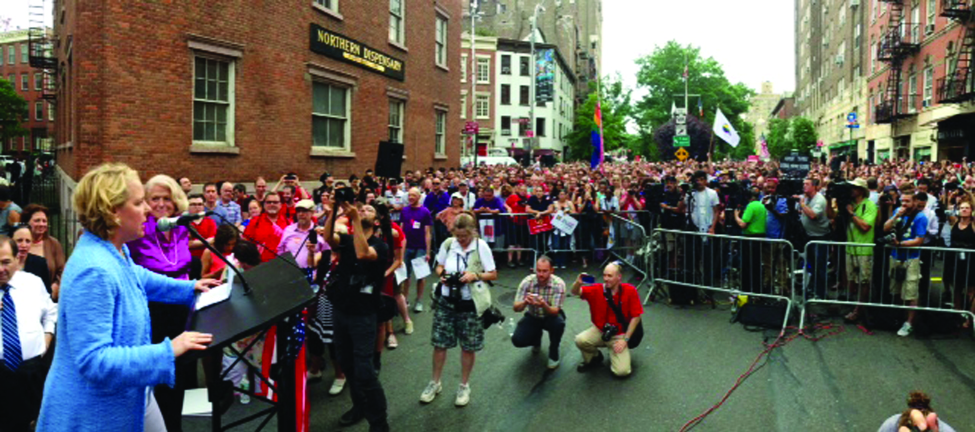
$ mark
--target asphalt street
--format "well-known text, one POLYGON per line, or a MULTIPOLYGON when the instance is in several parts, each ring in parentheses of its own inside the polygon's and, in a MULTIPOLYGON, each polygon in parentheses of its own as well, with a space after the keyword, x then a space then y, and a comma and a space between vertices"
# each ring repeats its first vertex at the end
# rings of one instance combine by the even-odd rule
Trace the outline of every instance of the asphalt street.
MULTIPOLYGON (((779 331, 750 332, 730 322, 729 306, 677 308, 660 301, 646 306, 644 319, 647 336, 633 354, 633 374, 624 380, 612 377, 607 360, 605 367, 580 374, 574 367, 582 360, 572 337, 590 326, 587 303, 570 296, 564 306, 569 320, 561 346, 562 366, 553 372, 546 369, 547 335, 540 354, 512 346, 506 329, 493 327, 486 332, 486 348, 478 354, 471 381, 471 404, 457 409, 452 403, 460 377, 460 351, 450 351, 443 379, 444 392, 432 403, 424 406, 418 399, 431 374, 431 313, 414 314, 415 334, 403 336, 401 320, 394 320, 401 346, 384 354, 381 378, 388 401, 388 418, 393 431, 564 431, 587 430, 626 431, 675 431, 720 401, 779 331)), ((936 339, 899 338, 892 332, 867 333, 838 322, 836 334, 815 342, 799 337, 772 351, 726 401, 693 431, 875 431, 886 417, 904 410, 907 392, 920 389, 929 393, 939 416, 960 431, 975 430, 975 343, 969 336, 943 336, 936 339)), ((337 397, 327 395, 333 372, 329 367, 323 381, 309 385, 312 431, 343 430, 337 420, 351 405, 347 390, 337 397)), ((517 284, 527 273, 524 267, 513 270, 503 267, 494 291, 509 317, 519 318, 509 310, 517 284)), ((235 405, 225 417, 228 422, 264 407, 260 401, 246 406, 235 405)), ((209 418, 184 418, 186 431, 210 431, 209 418)), ((578 272, 570 270, 556 270, 569 284, 578 272)), ((365 432, 369 426, 364 422, 344 430, 365 432)), ((253 430, 255 423, 235 430, 253 430)), ((274 418, 268 426, 277 427, 274 418)))

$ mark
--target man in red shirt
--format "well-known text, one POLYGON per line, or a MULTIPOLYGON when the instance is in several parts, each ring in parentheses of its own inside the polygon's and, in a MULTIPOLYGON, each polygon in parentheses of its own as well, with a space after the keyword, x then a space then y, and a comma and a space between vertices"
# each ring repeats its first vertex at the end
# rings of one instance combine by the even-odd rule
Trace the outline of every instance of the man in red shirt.
MULTIPOLYGON (((508 219, 506 238, 508 245, 508 267, 513 268, 522 262, 522 249, 528 245, 528 230, 527 221, 525 216, 509 216, 508 219), (515 261, 515 254, 518 256, 515 261)), ((522 183, 515 186, 515 192, 508 196, 505 202, 508 207, 510 207, 512 213, 518 214, 522 214, 526 213, 526 207, 529 199, 525 185, 522 183)))
POLYGON ((579 364, 578 371, 583 372, 593 367, 601 365, 603 361, 603 355, 598 349, 603 347, 610 348, 611 369, 614 375, 624 377, 631 373, 631 361, 628 343, 639 325, 643 312, 643 308, 636 288, 632 285, 622 283, 622 270, 619 264, 609 263, 603 270, 604 283, 583 286, 581 274, 573 284, 571 292, 589 303, 592 326, 576 336, 575 341, 583 356, 583 363, 579 364), (618 306, 629 323, 622 326, 607 302, 607 292, 611 294, 613 303, 618 306), (609 331, 614 335, 608 340, 604 340, 602 334, 607 325, 614 327, 609 331))
POLYGON ((291 223, 281 214, 282 198, 280 194, 276 192, 268 192, 265 198, 263 211, 257 219, 249 224, 244 232, 245 239, 254 242, 258 247, 261 252, 261 262, 268 262, 276 257, 275 252, 281 239, 284 229, 291 223))
MULTIPOLYGON (((190 276, 191 280, 200 278, 202 268, 201 259, 202 254, 205 249, 203 242, 191 237, 189 244, 190 251, 192 256, 190 276)), ((217 225, 210 217, 206 217, 192 221, 193 227, 206 239, 211 239, 216 235, 217 225)), ((204 198, 202 194, 193 194, 188 197, 188 212, 194 214, 204 212, 204 198)))

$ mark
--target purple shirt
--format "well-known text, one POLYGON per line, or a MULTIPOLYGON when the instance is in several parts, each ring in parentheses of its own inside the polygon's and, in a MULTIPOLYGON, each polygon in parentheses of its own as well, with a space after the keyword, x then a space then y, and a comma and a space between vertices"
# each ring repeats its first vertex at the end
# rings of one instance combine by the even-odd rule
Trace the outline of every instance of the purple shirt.
POLYGON ((430 210, 422 206, 418 207, 408 206, 401 211, 400 224, 405 234, 407 249, 426 250, 426 242, 425 237, 426 227, 433 226, 433 218, 430 210))
MULTIPOLYGON (((277 253, 280 255, 289 252, 294 256, 298 265, 303 268, 308 268, 308 252, 307 243, 305 240, 308 236, 309 230, 300 230, 297 223, 293 223, 284 229, 281 239, 278 245, 277 253)), ((321 235, 317 235, 318 242, 316 246, 316 251, 319 252, 326 250, 330 248, 321 235)))
POLYGON ((133 262, 153 272, 177 279, 189 280, 190 263, 192 258, 189 247, 189 233, 186 227, 178 226, 172 229, 170 238, 168 241, 163 233, 157 230, 157 222, 155 216, 149 215, 144 225, 144 237, 127 243, 133 262))

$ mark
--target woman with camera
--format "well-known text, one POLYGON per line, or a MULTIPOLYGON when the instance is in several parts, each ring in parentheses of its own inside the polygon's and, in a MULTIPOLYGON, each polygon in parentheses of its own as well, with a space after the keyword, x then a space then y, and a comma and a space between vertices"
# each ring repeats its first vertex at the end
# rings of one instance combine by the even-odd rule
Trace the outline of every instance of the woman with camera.
MULTIPOLYGON (((572 233, 564 232, 556 228, 552 233, 555 266, 565 270, 570 252, 570 242, 572 238, 572 233)), ((574 204, 569 199, 568 192, 563 189, 559 189, 557 193, 557 200, 551 203, 548 212, 552 214, 560 214, 571 215, 576 213, 574 204)))
POLYGON ((466 213, 457 216, 451 233, 452 237, 444 241, 437 256, 436 274, 440 277, 440 283, 433 291, 435 309, 432 336, 432 343, 434 347, 432 379, 421 394, 420 402, 431 403, 442 390, 441 377, 448 349, 461 345, 462 381, 456 394, 455 405, 459 407, 466 406, 470 400, 469 378, 474 365, 476 352, 484 348, 484 331, 480 316, 490 303, 490 295, 484 282, 497 280, 497 271, 490 247, 486 242, 478 238, 478 226, 473 216, 466 213))
MULTIPOLYGON (((975 296, 975 257, 972 253, 964 252, 950 252, 945 259, 945 273, 953 275, 951 280, 954 290, 954 297, 953 301, 956 309, 975 312, 975 304, 972 303, 975 296)), ((958 205, 957 214, 953 213, 948 216, 951 224, 951 249, 971 249, 975 253, 975 230, 972 205, 973 200, 967 195, 964 200, 958 205)), ((970 319, 966 318, 961 328, 967 329, 971 327, 970 319)))

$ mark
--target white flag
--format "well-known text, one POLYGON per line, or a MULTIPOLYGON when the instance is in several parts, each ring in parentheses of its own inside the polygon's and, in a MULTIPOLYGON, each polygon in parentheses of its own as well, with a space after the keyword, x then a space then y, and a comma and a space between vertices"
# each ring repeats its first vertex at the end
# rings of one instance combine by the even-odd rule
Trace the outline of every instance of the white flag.
POLYGON ((737 147, 740 141, 740 136, 719 108, 718 108, 716 113, 714 126, 713 127, 713 132, 719 137, 733 147, 737 147))
POLYGON ((674 117, 677 110, 675 102, 672 101, 672 103, 671 116, 674 117))

